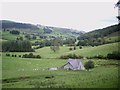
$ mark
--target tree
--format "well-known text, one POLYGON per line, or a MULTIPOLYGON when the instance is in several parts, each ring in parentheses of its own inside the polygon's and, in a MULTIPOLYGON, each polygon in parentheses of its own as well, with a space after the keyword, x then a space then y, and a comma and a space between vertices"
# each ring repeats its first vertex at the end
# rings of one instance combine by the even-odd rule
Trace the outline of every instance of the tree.
POLYGON ((76 41, 76 39, 74 38, 66 38, 68 39, 64 40, 64 44, 66 44, 70 46, 74 46, 76 41))
POLYGON ((74 49, 70 47, 69 50, 73 50, 74 49))
POLYGON ((89 61, 85 63, 84 67, 88 70, 94 68, 94 62, 93 61, 89 61))
POLYGON ((79 46, 79 49, 82 49, 82 46, 79 46))
POLYGON ((6 54, 6 56, 10 56, 10 54, 6 54))
POLYGON ((30 42, 28 41, 22 40, 24 41, 18 40, 14 40, 12 41, 6 41, 2 43, 2 51, 5 52, 26 52, 33 51, 32 47, 30 42))
POLYGON ((86 44, 85 40, 79 40, 79 43, 78 41, 77 46, 87 46, 87 42, 86 44))
POLYGON ((120 8, 120 0, 116 3, 116 5, 115 6, 120 8))
POLYGON ((28 40, 32 39, 30 38, 32 37, 28 34, 24 36, 26 37, 25 38, 28 40))
POLYGON ((21 37, 17 37, 16 40, 23 40, 23 37, 19 36, 21 37))
POLYGON ((60 43, 56 40, 58 39, 55 39, 53 40, 51 45, 52 45, 50 48, 51 50, 55 52, 59 50, 60 43))
POLYGON ((34 57, 33 53, 29 53, 28 56, 29 58, 33 58, 34 57))
POLYGON ((16 30, 13 30, 9 32, 12 34, 19 35, 20 33, 20 32, 16 30))
POLYGON ((111 52, 113 53, 108 53, 107 56, 108 59, 115 59, 120 60, 120 52, 111 52))
POLYGON ((34 40, 37 38, 35 35, 31 38, 34 40))
POLYGON ((55 52, 59 50, 59 46, 51 46, 50 49, 55 52))
POLYGON ((76 50, 76 46, 74 46, 74 50, 76 50))
POLYGON ((62 45, 62 40, 61 42, 60 38, 56 38, 51 41, 51 45, 50 49, 55 52, 59 50, 60 49, 59 46, 62 45))
POLYGON ((25 54, 21 57, 24 58, 39 58, 40 60, 41 56, 39 55, 33 55, 33 53, 28 53, 30 54, 25 54))
POLYGON ((40 55, 36 55, 36 58, 41 58, 41 56, 40 55))
POLYGON ((23 40, 23 37, 19 37, 19 40, 23 40))
MULTIPOLYGON (((116 5, 114 6, 118 7, 118 13, 120 13, 120 0, 116 3, 116 5)), ((118 16, 117 17, 120 25, 120 15, 118 16)))
POLYGON ((21 57, 21 55, 18 56, 21 57))

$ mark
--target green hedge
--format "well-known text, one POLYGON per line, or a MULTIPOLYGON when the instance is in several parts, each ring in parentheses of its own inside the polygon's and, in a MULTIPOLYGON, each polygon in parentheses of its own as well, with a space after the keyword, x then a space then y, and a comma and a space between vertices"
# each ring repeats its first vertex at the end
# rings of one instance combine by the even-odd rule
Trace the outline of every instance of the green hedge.
POLYGON ((71 58, 76 59, 80 59, 84 57, 82 56, 79 55, 79 56, 75 54, 67 54, 69 55, 64 55, 60 56, 60 59, 67 59, 71 58))

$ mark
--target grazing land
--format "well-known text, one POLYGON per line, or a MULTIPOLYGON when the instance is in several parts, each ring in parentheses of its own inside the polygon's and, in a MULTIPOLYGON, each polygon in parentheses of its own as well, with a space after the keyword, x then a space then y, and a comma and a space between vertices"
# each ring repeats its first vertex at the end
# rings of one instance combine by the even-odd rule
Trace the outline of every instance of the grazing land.
POLYGON ((120 41, 119 37, 118 32, 120 32, 120 25, 114 25, 101 29, 96 30, 86 33, 82 31, 77 31, 72 29, 56 27, 46 26, 40 25, 36 25, 21 23, 6 20, 2 20, 3 29, 1 30, 0 31, 2 38, 0 40, 0 44, 2 44, 2 51, 0 48, 0 57, 2 60, 2 73, 2 80, 1 77, 2 83, 2 87, 5 88, 118 88, 119 80, 119 74, 118 72, 120 64, 119 47, 120 41), (80 59, 84 66, 85 66, 88 61, 93 61, 94 67, 94 68, 87 70, 48 70, 48 68, 53 68, 60 67, 64 65, 68 62, 67 58, 71 58, 76 59, 80 59))
MULTIPOLYGON (((6 87, 14 88, 18 88, 22 87, 27 88, 116 88, 118 84, 118 60, 114 60, 96 59, 91 59, 95 64, 95 68, 89 71, 79 71, 65 70, 49 71, 48 68, 55 67, 59 67, 67 63, 67 59, 58 59, 58 57, 64 53, 69 53, 73 52, 68 50, 69 47, 63 46, 65 47, 59 47, 61 48, 59 52, 55 53, 50 50, 50 47, 47 47, 36 50, 35 54, 38 54, 42 56, 44 58, 38 59, 30 58, 14 57, 10 57, 6 56, 6 53, 3 53, 3 63, 2 61, 3 67, 3 88, 8 88, 6 87), (47 77, 52 77, 50 76, 55 76, 52 78, 44 78, 47 77)), ((104 48, 106 54, 112 51, 108 50, 108 49, 116 47, 117 43, 113 43, 115 44, 110 44, 94 47, 84 47, 83 50, 81 49, 75 51, 75 53, 82 52, 78 54, 85 55, 90 55, 92 56, 94 54, 88 54, 93 50, 101 52, 103 54, 104 51, 100 49, 104 48), (107 53, 106 51, 107 49, 107 53)), ((10 52, 10 54, 14 54, 19 55, 25 54, 25 52, 10 52)), ((82 60, 83 64, 89 60, 90 59, 85 59, 87 60, 82 60)), ((115 50, 114 48, 113 52, 115 50)))
MULTIPOLYGON (((3 57, 3 88, 8 88, 6 87, 14 88, 18 88, 22 87, 27 88, 116 88, 118 84, 118 61, 114 60, 93 60, 95 63, 95 68, 90 71, 75 71, 69 70, 71 71, 61 70, 53 71, 49 71, 48 68, 53 67, 59 67, 63 65, 67 62, 66 60, 56 59, 28 59, 18 58, 12 57, 14 58, 7 57, 3 57), (50 76, 54 76, 54 78, 44 78, 47 77, 52 77, 50 76)), ((84 63, 88 60, 84 60, 83 63, 84 63)))

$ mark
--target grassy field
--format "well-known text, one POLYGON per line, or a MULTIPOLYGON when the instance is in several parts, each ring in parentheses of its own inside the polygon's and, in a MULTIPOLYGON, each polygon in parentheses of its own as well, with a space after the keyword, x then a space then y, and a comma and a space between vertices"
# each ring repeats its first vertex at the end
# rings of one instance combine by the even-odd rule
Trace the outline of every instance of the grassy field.
POLYGON ((105 56, 109 53, 113 52, 114 51, 118 51, 118 46, 120 43, 111 43, 113 44, 109 44, 93 47, 84 47, 81 49, 80 50, 78 46, 76 50, 74 50, 70 51, 69 48, 71 47, 66 46, 60 47, 60 50, 59 51, 55 53, 50 50, 50 47, 40 48, 42 49, 37 49, 35 53, 38 54, 36 53, 40 54, 43 58, 58 58, 62 55, 63 55, 67 54, 65 55, 72 53, 73 54, 74 53, 78 55, 85 56, 92 56, 101 55, 105 56))
MULTIPOLYGON (((18 88, 22 87, 27 88, 97 88, 95 87, 99 88, 103 87, 104 88, 113 88, 117 87, 118 79, 118 69, 117 64, 118 66, 118 61, 114 60, 107 61, 105 60, 92 60, 95 62, 95 66, 97 66, 91 71, 69 71, 63 70, 53 71, 49 71, 48 68, 53 67, 58 67, 63 65, 67 62, 66 60, 56 59, 27 59, 11 57, 3 57, 3 88, 7 87, 14 88, 18 88), (54 76, 54 78, 46 79, 47 76, 54 76)), ((85 60, 81 62, 85 63, 87 61, 85 60)))
POLYGON ((19 35, 13 35, 8 32, 2 32, 2 38, 5 40, 16 40, 17 37, 19 37, 19 35))
POLYGON ((93 47, 86 48, 82 48, 84 49, 78 50, 78 49, 74 51, 68 52, 66 54, 72 53, 76 53, 75 54, 87 57, 88 56, 89 57, 98 55, 102 55, 105 56, 109 53, 113 52, 114 51, 118 51, 119 49, 119 47, 118 47, 120 43, 114 43, 110 44, 107 44, 93 47))
POLYGON ((108 42, 120 41, 120 36, 113 36, 109 37, 105 37, 105 40, 108 42))
MULTIPOLYGON (((73 54, 74 53, 78 55, 85 56, 85 57, 88 56, 88 57, 91 56, 101 55, 105 56, 109 53, 113 52, 114 51, 118 51, 118 46, 120 43, 111 43, 113 44, 108 44, 99 46, 91 47, 87 46, 89 47, 84 47, 81 49, 78 48, 80 47, 76 47, 76 50, 72 50, 72 51, 68 49, 71 47, 65 46, 60 47, 59 52, 58 50, 55 54, 53 51, 51 51, 50 47, 46 47, 38 49, 34 52, 33 53, 38 55, 38 54, 42 56, 42 58, 58 58, 62 55, 66 55, 72 53, 73 54)), ((26 53, 29 53, 30 52, 25 52, 25 53, 23 52, 8 52, 11 54, 22 55, 26 53)), ((5 56, 5 53, 3 53, 3 56, 5 56)))
MULTIPOLYGON (((41 48, 42 49, 37 49, 36 52, 32 52, 35 54, 38 54, 42 56, 42 58, 40 59, 27 58, 13 57, 9 57, 5 55, 7 53, 2 53, 3 57, 2 58, 2 69, 3 71, 2 76, 3 85, 2 83, 3 88, 48 88, 117 88, 118 86, 118 63, 120 63, 116 60, 112 60, 96 59, 92 59, 92 62, 93 60, 95 64, 95 68, 89 71, 83 70, 85 71, 79 71, 65 70, 49 71, 48 68, 57 67, 59 67, 67 63, 67 60, 63 59, 59 59, 60 56, 64 54, 74 53, 85 56, 91 56, 95 55, 99 53, 102 55, 105 55, 113 51, 117 51, 118 49, 118 43, 114 43, 112 44, 108 44, 95 47, 83 47, 83 49, 79 49, 79 47, 77 47, 77 50, 70 51, 69 48, 70 47, 64 46, 62 48, 61 46, 59 51, 55 53, 51 51, 49 47, 41 48), (44 78, 47 77, 52 77, 50 76, 54 76, 54 78, 44 78)), ((8 52, 12 55, 12 54, 21 55, 26 53, 24 52, 8 52)), ((88 62, 88 59, 86 60, 82 60, 82 61, 84 65, 87 60, 88 62)), ((25 52, 28 53, 30 52, 25 52)))

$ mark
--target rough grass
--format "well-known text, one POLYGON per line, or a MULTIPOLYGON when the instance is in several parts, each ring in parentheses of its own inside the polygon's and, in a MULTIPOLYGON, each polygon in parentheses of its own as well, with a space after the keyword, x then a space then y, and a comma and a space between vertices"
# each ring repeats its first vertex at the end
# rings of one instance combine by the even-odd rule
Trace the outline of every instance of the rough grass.
MULTIPOLYGON (((78 49, 73 51, 69 51, 69 47, 65 46, 62 47, 61 46, 59 51, 55 53, 51 51, 49 47, 47 47, 36 50, 37 51, 32 53, 39 55, 38 54, 42 56, 42 59, 25 58, 13 57, 8 57, 4 54, 7 54, 5 53, 2 53, 3 56, 2 61, 2 65, 3 75, 2 73, 3 79, 2 77, 3 85, 2 83, 3 88, 48 88, 114 88, 118 87, 118 61, 116 60, 111 60, 97 59, 93 59, 93 60, 95 64, 95 68, 90 71, 74 71, 70 70, 68 71, 64 70, 50 71, 47 69, 53 67, 58 67, 64 65, 67 61, 63 59, 56 59, 59 57, 64 54, 75 53, 79 55, 88 56, 90 56, 95 55, 101 53, 99 54, 105 55, 110 52, 118 50, 117 46, 118 44, 119 43, 115 43, 111 44, 108 44, 95 47, 83 47, 83 49, 78 49), (44 78, 47 77, 52 77, 50 76, 55 76, 52 78, 44 78)), ((26 53, 24 52, 8 52, 7 53, 14 54, 21 55, 26 53)), ((83 64, 89 60, 82 60, 83 64)), ((30 52, 25 52, 27 53, 29 53, 30 52)))
POLYGON ((2 32, 2 38, 6 40, 16 40, 17 37, 19 37, 19 35, 13 35, 8 32, 2 32))
POLYGON ((36 50, 37 51, 34 53, 38 53, 44 58, 59 58, 63 53, 68 52, 69 52, 69 47, 63 46, 64 47, 60 47, 59 52, 58 50, 55 54, 55 52, 51 51, 50 47, 46 47, 36 50))
POLYGON ((119 49, 118 45, 120 44, 120 42, 118 43, 114 43, 102 45, 93 47, 85 48, 79 50, 78 48, 77 50, 65 53, 66 54, 75 53, 77 55, 85 56, 86 57, 90 57, 98 55, 102 55, 105 56, 109 53, 113 52, 114 51, 118 51, 118 47, 119 49))
POLYGON ((107 42, 111 42, 120 41, 120 36, 112 36, 110 37, 105 37, 105 39, 107 42))
MULTIPOLYGON (((58 67, 63 65, 67 62, 66 60, 56 59, 25 59, 12 57, 3 57, 3 88, 7 87, 12 88, 21 88, 19 87, 26 88, 102 88, 100 87, 107 88, 113 88, 117 87, 118 81, 118 61, 114 60, 106 61, 108 60, 93 60, 95 63, 95 68, 90 71, 68 71, 64 70, 50 71, 46 70, 51 67, 58 67), (54 76, 54 78, 50 78, 46 79, 45 77, 51 77, 49 76, 54 76)), ((87 61, 85 60, 81 62, 85 63, 87 61)))
POLYGON ((23 58, 7 57, 3 57, 3 63, 2 61, 3 66, 2 66, 3 68, 3 72, 4 70, 3 75, 3 79, 6 78, 19 77, 25 75, 33 75, 31 74, 39 75, 40 72, 37 71, 41 71, 49 69, 47 68, 61 66, 62 63, 62 66, 65 62, 65 60, 53 59, 37 59, 27 58, 23 58), (54 65, 53 63, 54 61, 54 65), (37 73, 34 73, 35 72, 37 73))
MULTIPOLYGON (((76 53, 74 54, 87 57, 90 57, 100 55, 106 56, 107 54, 113 52, 114 51, 118 51, 118 46, 120 43, 120 42, 118 43, 114 43, 97 46, 93 47, 86 46, 88 47, 84 47, 81 49, 80 50, 78 46, 76 50, 74 50, 70 51, 69 48, 71 47, 65 46, 60 47, 60 50, 55 53, 52 51, 51 51, 50 47, 46 47, 38 49, 34 52, 33 53, 37 55, 39 55, 43 58, 60 58, 60 56, 65 55, 72 54, 76 53)), ((31 52, 7 52, 11 54, 11 55, 14 54, 18 55, 22 55, 26 53, 27 53, 27 54, 31 52)), ((3 53, 3 55, 4 57, 6 53, 3 53)))
POLYGON ((90 57, 98 55, 102 55, 105 56, 109 53, 113 52, 114 51, 118 51, 118 46, 120 43, 110 43, 112 44, 107 44, 99 46, 91 47, 84 47, 81 49, 80 50, 78 46, 76 50, 69 51, 71 50, 68 49, 70 48, 66 46, 60 47, 60 50, 59 51, 55 53, 50 50, 50 47, 47 47, 36 50, 35 54, 36 53, 38 53, 44 58, 58 58, 62 55, 66 55, 72 53, 74 53, 81 56, 86 56, 90 57))

